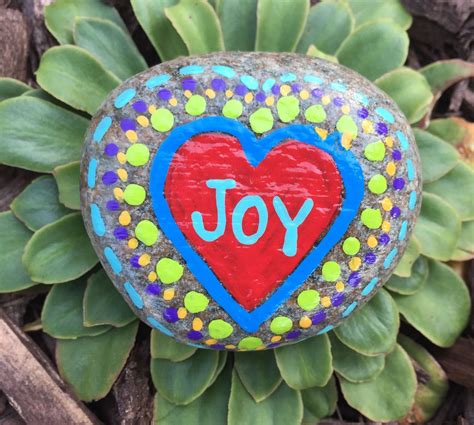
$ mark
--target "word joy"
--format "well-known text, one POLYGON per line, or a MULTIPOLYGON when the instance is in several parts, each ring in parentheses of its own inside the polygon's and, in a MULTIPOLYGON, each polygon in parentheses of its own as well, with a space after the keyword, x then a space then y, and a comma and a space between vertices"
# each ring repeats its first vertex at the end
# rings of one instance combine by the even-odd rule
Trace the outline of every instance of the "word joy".
MULTIPOLYGON (((268 222, 268 211, 265 203, 261 197, 256 195, 247 195, 240 200, 235 207, 232 213, 232 228, 234 235, 239 242, 244 245, 253 245, 260 239, 265 232, 268 222), (246 213, 249 209, 255 207, 259 217, 258 227, 255 233, 248 235, 243 232, 243 220, 246 213)), ((226 229, 226 191, 236 187, 236 181, 232 179, 211 179, 206 182, 207 187, 216 191, 217 225, 214 230, 205 230, 202 213, 195 211, 191 214, 193 228, 200 238, 207 242, 213 242, 222 236, 226 229)), ((298 227, 306 220, 314 205, 313 199, 306 199, 293 219, 290 217, 287 209, 280 197, 276 196, 273 199, 273 206, 282 224, 286 230, 282 250, 285 255, 289 257, 295 256, 297 251, 298 231, 298 227)))

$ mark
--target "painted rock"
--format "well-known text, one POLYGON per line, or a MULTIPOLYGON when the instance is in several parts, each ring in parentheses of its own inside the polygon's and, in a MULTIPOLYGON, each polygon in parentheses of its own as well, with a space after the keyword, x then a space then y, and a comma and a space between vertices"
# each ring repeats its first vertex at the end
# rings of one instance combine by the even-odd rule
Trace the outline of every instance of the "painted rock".
POLYGON ((420 182, 419 159, 410 127, 395 103, 365 78, 339 65, 295 54, 224 53, 198 57, 187 57, 164 63, 135 76, 113 91, 92 120, 83 155, 81 190, 83 215, 90 238, 108 275, 139 317, 153 327, 185 343, 207 348, 249 350, 275 347, 329 331, 368 301, 387 279, 403 253, 419 209, 420 182))

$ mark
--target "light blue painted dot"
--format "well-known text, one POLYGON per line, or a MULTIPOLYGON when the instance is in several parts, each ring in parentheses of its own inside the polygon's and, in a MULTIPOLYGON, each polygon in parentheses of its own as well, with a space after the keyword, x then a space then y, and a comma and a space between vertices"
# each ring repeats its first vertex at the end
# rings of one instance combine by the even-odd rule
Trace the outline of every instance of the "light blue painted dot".
POLYGON ((409 146, 408 140, 407 139, 403 132, 399 131, 397 131, 396 134, 398 139, 399 139, 402 150, 407 150, 409 146))
POLYGON ((136 90, 132 88, 130 88, 123 91, 117 96, 115 100, 114 105, 116 108, 122 108, 128 104, 135 96, 136 94, 136 90))
POLYGON ((345 85, 341 83, 335 82, 334 82, 330 84, 330 87, 334 90, 341 92, 346 92, 347 89, 345 85))
POLYGON ((202 349, 203 348, 207 348, 202 345, 200 345, 192 343, 187 342, 186 345, 187 345, 198 348, 202 349))
POLYGON ((120 274, 122 270, 122 266, 119 259, 118 258, 115 253, 110 247, 106 247, 104 250, 104 254, 112 269, 116 274, 120 274))
POLYGON ((257 90, 258 88, 258 82, 254 77, 247 75, 243 75, 240 79, 243 84, 250 90, 257 90))
POLYGON ((173 333, 170 331, 155 319, 153 317, 149 316, 148 315, 147 320, 150 325, 158 330, 164 334, 169 336, 173 336, 173 333))
POLYGON ((415 177, 415 172, 413 164, 411 160, 412 159, 407 159, 406 163, 407 169, 408 180, 413 181, 415 177))
POLYGON ((304 77, 304 81, 311 83, 317 84, 321 84, 323 81, 321 78, 313 75, 305 75, 304 77))
POLYGON ((392 124, 395 122, 393 115, 387 110, 385 108, 379 107, 374 111, 386 121, 392 124))
POLYGON ((212 67, 213 71, 223 76, 228 78, 232 78, 234 77, 236 73, 235 72, 231 67, 219 65, 217 65, 212 67))
POLYGON ((204 71, 203 67, 196 65, 191 65, 183 67, 179 70, 179 71, 181 75, 194 75, 199 74, 204 72, 204 71))
POLYGON ((403 221, 400 229, 398 238, 400 241, 405 239, 407 231, 408 226, 408 222, 407 221, 403 221))
POLYGON ((318 332, 317 335, 320 335, 328 332, 334 328, 334 326, 333 325, 329 325, 327 326, 318 332))
POLYGON ((276 82, 275 79, 271 78, 269 78, 263 83, 262 87, 263 91, 267 92, 270 91, 276 82))
POLYGON ((379 280, 377 277, 375 277, 365 286, 361 293, 364 296, 366 296, 372 292, 379 280))
POLYGON ((361 103, 365 106, 368 106, 369 102, 369 100, 367 96, 361 93, 356 93, 354 96, 357 101, 361 103))
POLYGON ((90 208, 91 212, 91 220, 93 229, 96 234, 101 237, 105 235, 106 230, 104 222, 100 212, 100 210, 97 204, 91 204, 90 208))
POLYGON ((416 205, 417 195, 415 191, 413 191, 410 193, 409 200, 409 205, 408 205, 410 210, 412 210, 414 209, 416 205))
POLYGON ((281 76, 280 79, 283 82, 291 82, 296 80, 296 75, 292 73, 286 73, 281 76))
POLYGON ((170 80, 171 76, 167 74, 160 74, 162 75, 155 76, 149 79, 145 84, 147 88, 151 89, 164 84, 170 80))
POLYGON ((142 298, 136 290, 131 284, 130 282, 125 282, 124 287, 133 304, 139 309, 142 309, 144 305, 143 299, 142 298))
POLYGON ((354 310, 359 302, 355 301, 352 303, 343 311, 342 316, 345 317, 349 316, 354 310))
POLYGON ((87 183, 89 188, 92 189, 95 187, 96 175, 98 164, 98 160, 94 158, 92 158, 89 163, 88 171, 87 176, 87 183))
POLYGON ((398 252, 398 250, 397 248, 393 248, 390 252, 385 259, 383 264, 385 269, 389 268, 394 259, 398 252))
POLYGON ((98 124, 93 134, 93 140, 96 142, 100 142, 110 127, 112 123, 112 118, 107 116, 107 117, 102 118, 102 119, 98 124))

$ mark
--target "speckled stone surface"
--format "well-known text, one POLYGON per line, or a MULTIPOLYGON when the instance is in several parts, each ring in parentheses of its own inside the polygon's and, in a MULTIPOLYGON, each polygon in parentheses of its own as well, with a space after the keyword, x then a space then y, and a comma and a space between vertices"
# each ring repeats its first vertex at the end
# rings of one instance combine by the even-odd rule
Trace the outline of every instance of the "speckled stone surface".
POLYGON ((257 53, 224 53, 182 58, 159 65, 129 79, 112 92, 92 120, 86 139, 81 168, 81 204, 87 231, 108 275, 138 316, 150 325, 184 343, 215 349, 246 350, 276 347, 328 331, 365 304, 383 284, 402 256, 419 210, 421 181, 419 159, 411 129, 395 103, 369 81, 343 66, 300 55, 257 53))

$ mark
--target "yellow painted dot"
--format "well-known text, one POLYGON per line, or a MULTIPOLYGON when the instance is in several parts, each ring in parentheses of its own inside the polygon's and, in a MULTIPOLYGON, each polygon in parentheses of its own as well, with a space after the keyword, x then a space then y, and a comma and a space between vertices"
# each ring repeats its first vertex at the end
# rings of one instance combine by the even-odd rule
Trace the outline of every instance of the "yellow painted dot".
POLYGON ((131 238, 128 242, 128 247, 132 249, 136 249, 138 246, 138 240, 135 238, 131 238))
POLYGON ((308 99, 309 97, 309 92, 306 90, 301 90, 300 93, 300 98, 304 100, 308 99))
POLYGON ((348 114, 350 111, 350 107, 347 105, 343 105, 341 108, 341 112, 345 114, 348 114))
POLYGON ((151 271, 148 275, 148 280, 151 282, 155 282, 157 279, 157 275, 155 271, 151 271))
POLYGON ((389 176, 393 176, 394 175, 396 171, 396 167, 394 163, 395 162, 390 161, 387 165, 386 169, 387 173, 389 176))
POLYGON ((129 212, 127 211, 122 211, 119 216, 119 223, 124 226, 126 226, 130 224, 131 220, 131 216, 129 212))
POLYGON ((387 197, 383 199, 381 204, 383 209, 386 211, 390 211, 392 209, 393 205, 393 204, 389 197, 388 199, 387 197))
POLYGON ((232 344, 229 344, 225 345, 225 348, 229 350, 232 350, 236 348, 236 346, 232 344))
POLYGON ((194 318, 192 322, 192 329, 196 331, 200 331, 202 329, 203 325, 203 321, 199 318, 194 318))
POLYGON ((205 344, 208 345, 213 345, 217 343, 218 341, 215 339, 209 339, 205 341, 205 344))
POLYGON ((120 162, 118 163, 125 164, 126 162, 126 157, 125 153, 121 152, 117 153, 117 160, 120 162))
POLYGON ((266 348, 265 345, 261 344, 263 345, 261 345, 255 348, 257 349, 254 350, 258 351, 262 350, 266 348))
POLYGON ((175 294, 175 290, 173 288, 169 288, 165 290, 164 289, 163 295, 163 299, 168 301, 169 300, 173 299, 175 294))
POLYGON ((367 120, 363 120, 362 123, 362 128, 364 132, 370 134, 374 132, 373 124, 371 121, 367 120))
POLYGON ((137 122, 143 127, 148 127, 149 125, 149 120, 146 116, 142 115, 141 115, 137 117, 137 122))
POLYGON ((291 87, 288 85, 285 84, 280 87, 280 93, 284 96, 288 95, 291 91, 291 87))
POLYGON ((350 149, 352 144, 353 136, 349 133, 343 133, 341 142, 342 146, 346 149, 350 149))
POLYGON ((114 196, 117 200, 121 200, 123 197, 123 190, 120 188, 114 188, 113 191, 114 196))
POLYGON ((181 306, 178 310, 177 314, 179 319, 183 319, 187 316, 187 312, 186 308, 182 307, 181 306))
POLYGON ((150 263, 151 257, 149 254, 143 254, 139 257, 138 262, 141 266, 146 266, 150 263))
POLYGON ((331 306, 331 302, 330 297, 326 296, 321 298, 321 303, 323 306, 324 307, 329 307, 331 306))
POLYGON ((273 343, 281 341, 282 337, 280 335, 276 335, 271 338, 271 342, 273 342, 273 343))
POLYGON ((383 222, 381 227, 384 232, 389 232, 391 227, 390 223, 387 221, 385 221, 383 222))
POLYGON ((312 324, 312 323, 311 319, 307 316, 303 316, 300 320, 299 322, 299 326, 302 328, 309 328, 312 324))
POLYGON ((189 90, 185 90, 184 92, 184 96, 188 98, 190 98, 192 96, 192 92, 189 90))
POLYGON ((273 96, 268 96, 265 101, 265 104, 268 106, 272 106, 274 104, 275 100, 273 96))
POLYGON ((129 141, 133 143, 137 141, 138 140, 137 133, 133 130, 127 130, 125 134, 129 141))
POLYGON ((216 94, 214 90, 210 89, 206 89, 205 92, 206 96, 211 99, 214 99, 216 96, 216 94))
POLYGON ((327 96, 323 96, 321 100, 323 105, 325 105, 329 104, 331 100, 329 96, 325 95, 327 96))
POLYGON ((149 113, 152 114, 156 111, 156 106, 154 105, 150 105, 148 109, 149 113))
POLYGON ((339 292, 340 292, 344 291, 344 287, 345 287, 343 282, 342 281, 338 281, 340 282, 337 282, 335 288, 336 286, 336 291, 339 292))
POLYGON ((367 239, 367 243, 370 248, 373 248, 377 246, 378 242, 376 238, 372 235, 367 239))
POLYGON ((320 136, 322 140, 325 140, 328 134, 328 130, 317 127, 315 127, 315 129, 316 133, 320 136))
POLYGON ((244 96, 244 99, 246 103, 251 103, 253 99, 253 93, 249 92, 244 96))
POLYGON ((233 92, 232 91, 228 89, 229 90, 226 90, 225 94, 227 98, 229 98, 233 96, 233 92))
POLYGON ((349 267, 352 271, 356 271, 360 268, 361 264, 361 259, 358 257, 353 257, 349 262, 349 267))
POLYGON ((117 172, 117 174, 121 181, 127 181, 128 177, 128 174, 126 170, 124 169, 118 169, 117 172))
POLYGON ((174 98, 172 98, 169 100, 169 104, 172 106, 177 106, 178 102, 176 98, 172 97, 174 98))

